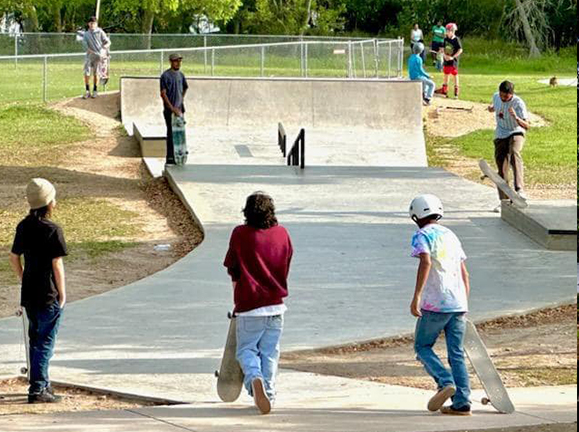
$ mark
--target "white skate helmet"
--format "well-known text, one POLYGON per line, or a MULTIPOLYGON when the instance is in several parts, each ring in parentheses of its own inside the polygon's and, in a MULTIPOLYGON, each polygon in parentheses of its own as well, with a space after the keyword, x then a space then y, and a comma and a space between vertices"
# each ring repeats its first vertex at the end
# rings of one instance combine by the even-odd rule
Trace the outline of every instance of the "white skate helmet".
POLYGON ((437 196, 430 194, 425 194, 417 196, 413 199, 410 205, 409 212, 410 216, 414 221, 426 218, 427 216, 437 215, 439 219, 443 217, 444 213, 443 206, 441 200, 437 196))

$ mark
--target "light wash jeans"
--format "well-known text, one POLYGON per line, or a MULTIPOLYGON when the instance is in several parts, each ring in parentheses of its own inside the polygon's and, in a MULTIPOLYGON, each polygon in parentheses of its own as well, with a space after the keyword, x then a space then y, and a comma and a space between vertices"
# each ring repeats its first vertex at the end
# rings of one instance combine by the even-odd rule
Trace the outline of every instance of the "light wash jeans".
POLYGON ((424 77, 426 76, 422 76, 417 79, 421 81, 422 81, 423 89, 423 96, 424 98, 429 100, 433 98, 435 89, 436 87, 435 83, 431 79, 424 77))
POLYGON ((236 356, 244 374, 244 384, 249 394, 253 397, 251 384, 255 378, 263 378, 267 395, 272 402, 276 397, 275 382, 280 352, 280 340, 283 328, 283 315, 261 317, 249 317, 237 316, 237 349, 236 356))
POLYGON ((456 387, 456 393, 452 400, 452 408, 459 409, 470 405, 470 388, 468 371, 466 366, 463 342, 466 329, 466 313, 437 313, 422 310, 422 317, 418 319, 415 335, 415 350, 418 360, 422 362, 428 374, 432 376, 436 382, 439 390, 450 385, 456 387), (444 331, 446 339, 448 356, 451 372, 446 368, 433 350, 433 347, 439 336, 444 331))

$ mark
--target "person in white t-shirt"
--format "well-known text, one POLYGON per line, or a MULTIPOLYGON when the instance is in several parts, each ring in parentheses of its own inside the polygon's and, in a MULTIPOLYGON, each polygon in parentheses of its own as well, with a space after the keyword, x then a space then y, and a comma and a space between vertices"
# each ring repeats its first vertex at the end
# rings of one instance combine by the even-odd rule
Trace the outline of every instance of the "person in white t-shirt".
MULTIPOLYGON (((417 22, 413 27, 411 31, 410 38, 410 42, 411 52, 415 52, 413 50, 415 44, 420 43, 424 44, 424 39, 423 32, 420 28, 419 24, 417 22)), ((423 61, 423 64, 426 60, 426 55, 424 51, 423 51, 421 55, 421 57, 423 61)))
POLYGON ((420 258, 414 295, 410 309, 412 315, 418 318, 415 336, 415 351, 418 359, 424 366, 427 373, 432 376, 439 390, 428 403, 428 410, 434 412, 440 410, 443 414, 460 415, 471 415, 470 383, 464 355, 464 337, 466 329, 466 315, 468 311, 468 298, 470 290, 469 277, 465 263, 466 257, 460 241, 452 231, 438 223, 444 214, 442 203, 438 197, 428 194, 415 197, 411 203, 409 212, 412 219, 419 227, 412 239, 412 257, 420 258), (445 332, 449 362, 452 370, 447 369, 433 350, 434 345, 442 332, 445 332), (452 398, 452 406, 443 406, 448 398, 452 398))

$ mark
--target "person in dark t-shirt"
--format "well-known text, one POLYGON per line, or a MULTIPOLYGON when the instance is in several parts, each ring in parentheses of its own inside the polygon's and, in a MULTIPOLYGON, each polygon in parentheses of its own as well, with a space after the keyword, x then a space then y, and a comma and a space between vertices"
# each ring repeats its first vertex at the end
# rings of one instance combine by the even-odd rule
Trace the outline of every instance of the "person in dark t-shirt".
POLYGON ((56 204, 56 192, 54 186, 47 180, 40 178, 34 178, 29 183, 26 190, 27 199, 30 206, 30 214, 18 224, 9 260, 12 268, 21 282, 21 305, 25 310, 29 325, 30 372, 28 402, 33 403, 59 402, 61 397, 55 395, 50 384, 48 373, 49 362, 53 354, 56 338, 66 299, 65 277, 63 259, 68 253, 62 229, 49 219, 56 204), (24 267, 21 259, 24 255, 24 267))
POLYGON ((178 54, 171 54, 169 58, 171 67, 162 74, 160 80, 160 90, 164 108, 163 113, 167 129, 166 150, 166 164, 170 165, 175 164, 173 140, 172 137, 172 115, 183 116, 185 111, 184 100, 188 87, 186 79, 184 75, 180 70, 182 60, 182 56, 178 54))
POLYGON ((283 300, 288 294, 287 280, 293 253, 292 244, 287 230, 277 222, 274 204, 272 198, 263 192, 255 192, 247 198, 244 212, 246 223, 235 228, 231 235, 229 248, 224 261, 224 265, 232 279, 234 293, 235 313, 237 324, 237 348, 236 355, 244 374, 244 384, 248 392, 254 399, 255 404, 262 414, 269 413, 276 395, 275 381, 280 351, 280 340, 283 328, 283 319, 286 308, 283 300))
POLYGON ((452 74, 454 81, 454 96, 456 100, 459 96, 459 79, 458 72, 459 58, 463 51, 461 40, 456 36, 457 24, 451 23, 446 26, 446 37, 443 42, 444 46, 440 48, 443 53, 444 62, 443 63, 443 67, 444 79, 442 88, 437 90, 436 93, 448 97, 448 84, 449 78, 452 74))

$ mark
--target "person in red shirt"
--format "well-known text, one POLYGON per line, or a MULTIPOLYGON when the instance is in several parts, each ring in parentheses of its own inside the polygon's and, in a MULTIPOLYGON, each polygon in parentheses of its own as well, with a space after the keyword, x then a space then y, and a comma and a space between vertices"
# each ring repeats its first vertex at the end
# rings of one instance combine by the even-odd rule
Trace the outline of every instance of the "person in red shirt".
POLYGON ((277 222, 273 198, 262 192, 255 192, 247 198, 244 210, 245 224, 236 227, 232 232, 228 251, 225 258, 224 265, 232 279, 235 307, 234 311, 237 321, 237 347, 236 356, 244 374, 244 384, 248 392, 254 399, 255 404, 262 414, 268 414, 275 399, 275 376, 277 371, 280 352, 280 340, 283 328, 284 314, 287 309, 282 300, 288 295, 287 281, 293 252, 291 240, 287 230, 277 222))

